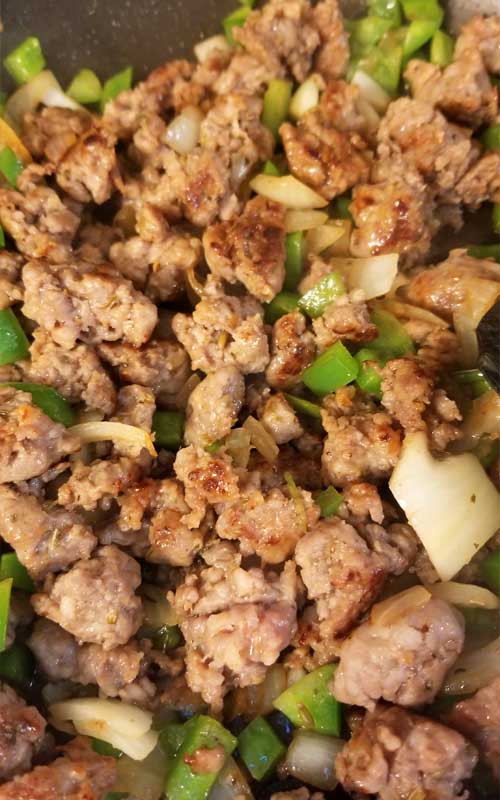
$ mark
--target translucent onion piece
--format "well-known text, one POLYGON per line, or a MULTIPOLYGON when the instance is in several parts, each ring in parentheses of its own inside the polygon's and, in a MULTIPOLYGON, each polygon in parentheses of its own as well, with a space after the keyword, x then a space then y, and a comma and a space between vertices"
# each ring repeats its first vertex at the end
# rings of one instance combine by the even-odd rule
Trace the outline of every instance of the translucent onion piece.
POLYGON ((282 769, 288 774, 319 789, 326 790, 334 790, 338 783, 335 771, 335 758, 346 744, 343 740, 306 730, 300 730, 296 733, 287 753, 285 762, 282 769))
POLYGON ((68 429, 71 433, 80 438, 83 444, 93 443, 103 441, 112 441, 119 444, 137 446, 138 450, 146 448, 153 457, 157 455, 151 436, 148 432, 135 426, 117 422, 101 421, 103 422, 88 422, 76 425, 68 429))
POLYGON ((307 515, 302 494, 300 490, 297 486, 291 472, 285 472, 284 476, 290 495, 294 502, 297 516, 300 528, 304 533, 307 528, 307 515))
POLYGON ((285 221, 285 229, 287 233, 291 233, 313 229, 325 224, 328 220, 328 213, 315 210, 292 209, 286 212, 285 221))
POLYGON ((209 795, 210 800, 253 800, 253 795, 247 782, 241 770, 234 759, 230 757, 219 774, 218 778, 209 795))
POLYGON ((328 203, 326 199, 322 197, 308 186, 290 175, 282 176, 275 176, 259 174, 250 182, 250 187, 257 193, 269 199, 282 204, 287 208, 302 209, 312 209, 325 207, 328 203))
POLYGON ((279 448, 273 438, 266 430, 261 423, 250 415, 243 424, 243 428, 249 433, 252 446, 254 446, 267 462, 273 463, 279 455, 279 448))
POLYGON ((449 581, 466 565, 480 548, 491 538, 498 528, 499 520, 500 496, 477 458, 471 454, 451 455, 439 460, 433 458, 429 450, 427 436, 423 431, 406 435, 399 461, 389 481, 389 487, 421 541, 442 581, 449 581))
MULTIPOLYGON (((393 313, 396 317, 406 319, 415 319, 425 321, 438 327, 445 328, 449 327, 448 323, 443 319, 429 310, 390 298, 383 301, 379 307, 393 313)), ((405 277, 398 275, 391 290, 391 294, 402 285, 401 281, 406 282, 405 277)))
POLYGON ((371 610, 370 619, 374 624, 389 625, 393 624, 408 613, 419 608, 424 606, 430 600, 431 596, 430 591, 420 585, 416 585, 374 605, 371 610))
POLYGON ((82 407, 77 411, 76 416, 76 422, 79 424, 85 423, 102 421, 105 413, 94 409, 90 409, 86 407, 82 407))
POLYGON ((223 53, 231 50, 231 46, 224 35, 220 34, 205 39, 196 44, 193 49, 196 57, 199 63, 203 64, 210 58, 218 53, 223 53))
POLYGON ((457 582, 449 581, 448 582, 436 583, 427 587, 433 597, 437 597, 453 605, 464 607, 491 609, 498 609, 500 604, 499 598, 491 591, 483 587, 471 584, 465 584, 457 582))
POLYGON ((108 743, 123 752, 132 759, 141 762, 152 752, 158 743, 159 733, 155 731, 151 730, 139 736, 129 735, 110 727, 108 723, 104 720, 99 720, 77 721, 73 722, 76 729, 81 735, 96 737, 108 743))
POLYGON ((151 713, 130 704, 117 700, 98 698, 76 698, 53 704, 49 709, 55 720, 70 721, 74 723, 101 720, 105 720, 109 727, 115 729, 126 736, 141 736, 150 730, 153 718, 151 713))
POLYGON ((158 745, 143 761, 139 762, 127 756, 123 756, 116 761, 116 780, 113 786, 113 792, 125 792, 142 800, 160 800, 163 796, 167 768, 168 764, 164 754, 158 745))
POLYGON ((462 426, 463 438, 459 441, 460 449, 472 449, 479 441, 483 435, 491 435, 495 437, 500 437, 500 395, 492 389, 474 400, 462 426))
POLYGON ((8 123, 17 130, 20 130, 23 117, 26 113, 35 111, 38 105, 55 106, 77 110, 83 110, 81 106, 65 94, 53 73, 49 70, 44 70, 10 96, 6 103, 4 115, 8 123))
POLYGON ((232 459, 236 468, 246 468, 249 462, 251 445, 251 438, 249 432, 242 428, 234 428, 226 438, 225 443, 225 449, 232 459))
POLYGON ((476 365, 479 355, 479 345, 476 330, 476 326, 463 308, 454 312, 453 317, 453 325, 459 342, 461 354, 461 363, 464 368, 472 368, 476 365))
POLYGON ((344 234, 344 228, 340 225, 326 224, 315 228, 309 231, 306 237, 306 251, 307 255, 318 255, 326 250, 337 242, 344 234))
POLYGON ((398 259, 398 254, 386 254, 388 255, 375 256, 364 258, 335 258, 330 261, 332 270, 341 272, 345 279, 349 289, 362 289, 367 300, 384 295, 389 292, 397 275, 398 259))
POLYGON ((476 329, 482 319, 493 306, 500 295, 500 284, 498 281, 472 277, 466 279, 466 296, 464 302, 464 313, 468 318, 472 326, 476 329))
POLYGON ((497 639, 480 649, 461 655, 445 678, 441 691, 450 695, 461 695, 473 693, 492 682, 500 673, 500 636, 497 639))
POLYGON ((174 118, 168 127, 165 136, 166 142, 177 154, 187 155, 195 148, 199 140, 201 123, 203 119, 203 114, 199 108, 192 106, 187 106, 179 115, 174 118))
POLYGON ((350 240, 353 226, 351 220, 347 219, 338 220, 333 221, 337 226, 341 226, 343 230, 343 235, 329 248, 327 256, 331 257, 335 256, 338 257, 350 257, 350 240))
POLYGON ((187 283, 194 293, 199 298, 203 297, 205 290, 204 285, 200 282, 198 278, 194 267, 190 267, 185 272, 187 283))
POLYGON ((362 70, 357 69, 352 79, 352 83, 356 85, 360 90, 361 97, 371 104, 379 114, 383 115, 392 99, 388 93, 370 76, 362 70))
POLYGON ((289 113, 291 117, 297 120, 303 116, 318 105, 319 99, 320 89, 323 84, 322 79, 316 75, 312 75, 301 84, 292 97, 289 108, 289 113))
POLYGON ((8 148, 12 149, 15 154, 21 161, 25 165, 31 162, 31 155, 15 131, 0 116, 0 149, 8 148))

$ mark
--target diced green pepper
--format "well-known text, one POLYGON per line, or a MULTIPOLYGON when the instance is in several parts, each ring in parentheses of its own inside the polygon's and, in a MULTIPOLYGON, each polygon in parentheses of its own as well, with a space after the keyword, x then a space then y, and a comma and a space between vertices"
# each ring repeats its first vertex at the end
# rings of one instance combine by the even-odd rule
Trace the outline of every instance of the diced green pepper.
POLYGON ((461 608, 460 610, 465 620, 466 634, 467 640, 471 636, 475 636, 479 633, 483 633, 489 638, 493 639, 498 634, 500 619, 496 610, 480 608, 461 608))
POLYGON ((163 727, 159 737, 159 744, 162 751, 165 755, 169 764, 176 757, 189 730, 189 726, 192 727, 196 720, 196 716, 191 719, 187 723, 171 722, 163 727))
POLYGON ((500 234, 500 203, 494 203, 492 210, 492 228, 494 233, 500 234))
POLYGON ((394 26, 390 19, 377 16, 368 15, 350 23, 350 46, 353 57, 361 57, 369 52, 380 40, 385 33, 394 26))
POLYGON ((204 450, 210 454, 213 454, 217 452, 222 446, 224 443, 224 439, 220 439, 210 444, 205 446, 204 450))
POLYGON ((334 217, 342 219, 348 219, 352 221, 352 215, 350 212, 349 207, 352 201, 351 195, 338 195, 334 200, 334 217))
POLYGON ((496 150, 500 149, 500 123, 494 123, 486 128, 483 133, 481 137, 481 141, 484 147, 488 150, 496 150))
POLYGON ((286 753, 286 748, 264 717, 257 717, 246 726, 238 737, 238 750, 241 758, 253 778, 260 781, 268 777, 275 769, 286 753))
POLYGON ((345 293, 345 286, 342 276, 336 272, 331 272, 322 279, 301 297, 298 302, 298 307, 311 318, 315 319, 322 315, 328 306, 336 299, 345 293))
POLYGON ((85 105, 99 102, 102 94, 102 85, 95 72, 85 67, 76 74, 67 90, 67 94, 77 102, 85 105))
POLYGON ((341 727, 341 706, 330 690, 329 686, 331 682, 336 668, 336 664, 327 664, 313 671, 284 691, 272 704, 287 717, 295 726, 308 728, 322 733, 339 736, 341 727))
POLYGON ((321 419, 321 408, 320 406, 305 399, 286 393, 284 395, 287 401, 292 407, 296 411, 307 416, 318 419, 321 419))
POLYGON ((430 51, 430 59, 431 63, 440 67, 445 67, 451 63, 453 56, 455 42, 451 36, 442 30, 437 30, 434 34, 431 42, 430 51))
POLYGON ((316 493, 314 496, 314 501, 320 508, 322 518, 327 518, 337 513, 343 501, 343 496, 332 486, 329 487, 316 493))
POLYGON ((185 419, 184 414, 180 412, 166 411, 156 411, 153 416, 153 424, 154 442, 160 447, 173 451, 177 450, 182 446, 185 419))
POLYGON ((261 118, 262 122, 273 134, 276 140, 278 136, 279 128, 286 119, 288 115, 288 111, 292 92, 292 82, 281 79, 272 79, 269 83, 266 91, 264 95, 262 116, 261 118))
POLYGON ((500 453, 500 441, 486 435, 480 438, 478 443, 472 451, 473 454, 477 457, 481 464, 485 469, 489 469, 499 457, 500 453))
POLYGON ((109 792, 105 795, 104 800, 127 800, 130 798, 130 794, 127 792, 118 791, 116 792, 109 792))
POLYGON ((103 85, 101 97, 101 111, 103 111, 107 103, 108 102, 116 97, 123 91, 131 88, 133 72, 133 68, 130 66, 109 78, 103 85))
POLYGON ((9 648, 0 653, 0 678, 13 683, 22 684, 27 684, 30 680, 33 674, 33 658, 29 649, 23 644, 15 642, 9 648))
POLYGON ((430 20, 414 20, 409 24, 403 46, 403 53, 404 59, 408 60, 412 56, 432 38, 438 28, 436 21, 430 20))
POLYGON ((500 263, 500 244, 489 244, 485 245, 478 245, 470 246, 467 250, 468 255, 481 259, 493 259, 499 263, 500 263))
POLYGON ((0 226, 0 248, 5 248, 5 236, 4 231, 1 225, 0 226))
POLYGON ((68 427, 72 426, 75 422, 75 413, 70 404, 55 390, 48 386, 38 384, 22 382, 8 382, 0 385, 13 387, 21 391, 27 392, 31 394, 33 404, 37 406, 49 417, 54 421, 68 427))
POLYGON ((401 0, 403 11, 406 17, 410 22, 416 20, 431 20, 436 23, 436 27, 440 27, 444 18, 444 12, 437 0, 401 0))
POLYGON ((402 21, 401 8, 399 0, 369 0, 367 6, 370 14, 390 19, 394 27, 400 26, 402 21))
POLYGON ((371 313, 371 320, 378 330, 378 335, 375 340, 370 342, 369 350, 374 351, 387 360, 400 357, 406 354, 415 352, 415 347, 413 341, 397 318, 385 310, 377 309, 371 313))
POLYGON ((243 26, 249 14, 251 9, 249 5, 245 4, 229 14, 222 20, 222 24, 226 38, 231 45, 235 47, 236 42, 233 36, 233 28, 243 26))
POLYGON ((277 167, 271 160, 266 161, 262 170, 263 174, 279 177, 281 174, 277 167))
POLYGON ((500 549, 498 549, 493 551, 481 562, 480 571, 482 579, 486 584, 495 594, 500 596, 500 549))
POLYGON ((6 647, 6 639, 8 622, 10 605, 10 600, 13 581, 11 577, 0 582, 0 652, 4 651, 6 647))
POLYGON ((120 759, 123 755, 122 751, 113 747, 112 745, 107 742, 97 738, 92 737, 91 744, 93 750, 98 754, 104 756, 112 757, 116 759, 120 759))
POLYGON ((13 581, 13 587, 31 593, 35 590, 34 584, 26 568, 20 562, 15 552, 9 552, 2 555, 0 559, 0 581, 11 577, 13 581))
POLYGON ((165 653, 176 648, 182 643, 183 639, 180 629, 177 625, 163 625, 153 636, 153 644, 155 649, 165 653))
POLYGON ((39 39, 32 36, 27 38, 4 59, 4 64, 6 68, 15 81, 19 84, 27 83, 40 72, 44 69, 46 63, 44 58, 39 39))
POLYGON ((346 348, 341 341, 338 341, 319 356, 304 372, 302 378, 303 382, 314 394, 321 396, 331 393, 355 380, 359 371, 359 364, 346 348))
POLYGON ((8 96, 6 92, 0 90, 0 116, 3 116, 5 110, 5 106, 8 98, 8 96))
POLYGON ((0 171, 11 186, 16 187, 18 178, 23 170, 23 165, 21 161, 10 147, 5 147, 0 152, 0 171))
POLYGON ((286 235, 285 246, 286 250, 285 271, 285 280, 283 288, 287 291, 295 291, 302 275, 305 253, 305 238, 302 230, 286 235))
POLYGON ((473 397, 478 397, 491 390, 491 386, 482 372, 477 369, 468 369, 454 372, 454 379, 459 385, 466 386, 471 390, 473 397))
POLYGON ((401 28, 388 31, 382 38, 377 46, 373 48, 367 56, 359 61, 359 67, 367 73, 391 95, 396 95, 400 83, 403 60, 403 44, 406 34, 406 28, 401 28))
MULTIPOLYGON (((167 800, 206 800, 215 782, 220 769, 213 772, 203 772, 193 771, 189 764, 189 756, 193 755, 199 749, 212 749, 216 747, 222 747, 226 757, 232 753, 237 744, 236 738, 215 719, 204 715, 200 715, 186 723, 186 733, 167 779, 165 792, 167 800)), ((220 765, 222 769, 222 760, 220 765)))
POLYGON ((0 366, 13 363, 20 360, 27 358, 29 354, 29 342, 19 322, 11 309, 4 309, 0 311, 0 366))
POLYGON ((265 320, 268 324, 272 324, 284 315, 298 310, 299 295, 286 291, 282 291, 275 296, 272 301, 264 306, 264 316, 265 320))
POLYGON ((367 394, 371 394, 379 398, 382 396, 381 387, 382 380, 377 370, 374 366, 364 363, 368 361, 372 361, 380 363, 380 357, 377 352, 368 348, 363 348, 354 356, 358 362, 360 367, 356 382, 359 388, 367 394))

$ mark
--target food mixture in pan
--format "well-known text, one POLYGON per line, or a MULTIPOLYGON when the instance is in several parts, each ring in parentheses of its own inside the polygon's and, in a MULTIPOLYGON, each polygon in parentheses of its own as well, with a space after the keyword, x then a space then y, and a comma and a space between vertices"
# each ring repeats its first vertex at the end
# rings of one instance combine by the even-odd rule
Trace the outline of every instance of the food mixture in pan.
POLYGON ((500 774, 500 555, 498 317, 500 286, 500 16, 470 18, 455 40, 443 28, 443 12, 435 0, 370 0, 366 16, 344 21, 335 0, 270 0, 260 9, 245 3, 223 21, 224 33, 198 43, 193 60, 170 60, 133 87, 131 67, 102 82, 86 67, 64 92, 32 36, 6 57, 4 65, 20 87, 4 101, 0 129, 0 800, 252 800, 320 800, 330 797, 430 800, 497 797, 500 774))

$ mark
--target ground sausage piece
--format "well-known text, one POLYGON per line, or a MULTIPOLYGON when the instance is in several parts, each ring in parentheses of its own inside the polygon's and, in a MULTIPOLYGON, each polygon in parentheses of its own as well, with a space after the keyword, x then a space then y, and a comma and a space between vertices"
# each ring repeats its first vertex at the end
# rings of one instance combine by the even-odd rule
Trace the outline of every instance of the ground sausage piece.
POLYGON ((27 379, 35 383, 45 384, 54 388, 72 404, 83 400, 88 408, 100 411, 107 415, 114 411, 116 400, 116 392, 112 382, 102 365, 93 347, 80 343, 68 349, 56 343, 48 332, 38 327, 34 332, 30 352, 31 360, 20 364, 27 379))
POLYGON ((77 339, 92 343, 121 340, 139 347, 149 339, 158 319, 157 307, 141 293, 135 290, 130 282, 124 279, 112 268, 105 265, 98 267, 87 264, 81 265, 68 264, 57 267, 42 261, 30 261, 23 267, 23 280, 25 287, 25 300, 23 311, 27 317, 34 320, 51 335, 58 345, 68 348, 73 347, 77 339))
POLYGON ((271 396, 264 404, 259 414, 260 420, 265 429, 270 433, 276 443, 280 445, 299 438, 304 432, 297 416, 293 409, 282 394, 277 394, 271 396))
POLYGON ((0 483, 24 481, 40 475, 53 465, 81 448, 79 440, 67 431, 63 425, 55 422, 32 403, 31 395, 23 391, 19 391, 12 387, 0 387, 0 483))
POLYGON ((241 282, 250 294, 263 302, 270 302, 282 288, 285 275, 285 248, 284 207, 257 195, 248 202, 241 215, 231 221, 218 223, 207 228, 203 237, 205 257, 212 273, 218 277, 232 283, 241 282))
POLYGON ((189 397, 186 409, 185 440, 187 444, 193 444, 204 447, 224 438, 231 430, 237 419, 244 400, 245 385, 243 377, 235 366, 226 366, 210 374, 194 388, 189 397))
POLYGON ((77 737, 63 747, 64 754, 49 765, 36 767, 33 771, 0 786, 0 800, 67 800, 101 800, 112 787, 116 777, 115 758, 97 755, 90 745, 89 740, 77 737))
POLYGON ((336 0, 321 0, 313 7, 310 18, 320 37, 320 47, 316 54, 314 65, 316 69, 326 81, 338 78, 344 74, 347 68, 350 54, 349 47, 349 36, 344 27, 341 10, 336 0))
POLYGON ((125 457, 120 457, 115 460, 97 460, 89 464, 78 461, 72 464, 71 476, 60 488, 58 492, 58 503, 70 511, 76 508, 82 508, 88 511, 100 508, 105 510, 110 508, 114 499, 120 494, 139 480, 142 474, 142 469, 137 460, 125 457))
MULTIPOLYGON (((168 479, 157 483, 155 495, 151 503, 152 514, 148 531, 148 535, 150 547, 147 552, 147 560, 156 563, 165 563, 177 567, 186 567, 191 565, 203 545, 207 525, 202 525, 195 529, 188 527, 182 519, 192 512, 184 498, 184 494, 181 484, 177 481, 168 479)), ((125 506, 122 502, 122 515, 125 506)))
POLYGON ((15 303, 23 300, 24 292, 20 279, 21 270, 24 260, 20 254, 11 252, 4 249, 0 253, 0 310, 6 309, 15 303))
POLYGON ((458 183, 456 187, 456 192, 460 200, 470 209, 477 210, 484 201, 500 202, 500 155, 499 150, 484 154, 478 162, 471 167, 458 183))
POLYGON ((370 620, 359 626, 343 644, 340 654, 340 664, 334 679, 334 694, 340 701, 373 709, 377 700, 382 699, 410 707, 432 702, 440 688, 446 673, 453 664, 462 650, 464 639, 464 622, 461 614, 442 600, 432 598, 423 607, 406 610, 394 621, 376 623, 370 620))
POLYGON ((24 114, 22 121, 22 135, 23 141, 35 158, 40 159, 44 158, 52 164, 57 165, 64 157, 70 148, 74 146, 82 135, 90 130, 93 124, 92 116, 85 110, 78 110, 56 107, 43 107, 37 111, 24 114))
POLYGON ((382 404, 398 421, 406 431, 413 431, 425 429, 425 423, 422 416, 426 408, 431 402, 433 383, 416 360, 407 357, 388 361, 382 371, 382 404))
POLYGON ((500 15, 493 15, 488 17, 478 16, 472 17, 462 28, 456 44, 455 53, 455 58, 460 59, 461 53, 470 49, 479 49, 486 68, 490 73, 496 74, 500 73, 500 15))
POLYGON ((25 772, 30 769, 33 756, 42 743, 46 725, 45 721, 34 706, 27 706, 23 700, 6 684, 0 684, 0 781, 5 781, 25 772))
POLYGON ((321 350, 325 349, 338 341, 363 342, 368 342, 377 337, 377 328, 370 320, 369 311, 364 298, 364 293, 360 290, 356 290, 341 296, 333 302, 329 304, 322 315, 313 321, 313 328, 318 346, 321 350))
POLYGON ((87 133, 68 151, 57 167, 55 175, 58 185, 74 200, 84 203, 93 202, 100 205, 110 198, 115 188, 115 180, 118 174, 117 161, 114 146, 114 140, 106 131, 95 130, 87 133))
POLYGON ((80 223, 80 218, 63 203, 54 190, 44 185, 43 178, 47 171, 44 167, 34 164, 26 167, 17 180, 17 191, 13 189, 0 189, 0 224, 15 240, 18 250, 28 258, 48 258, 54 263, 62 263, 69 257, 71 244, 80 223))
POLYGON ((219 450, 216 454, 212 455, 206 452, 203 448, 191 445, 178 451, 174 464, 174 471, 177 477, 184 485, 186 502, 193 511, 182 519, 190 527, 197 528, 205 514, 207 504, 213 505, 234 501, 239 497, 238 478, 233 469, 231 460, 223 450, 219 450))
POLYGON ((459 734, 447 727, 425 717, 412 714, 400 708, 379 706, 375 711, 366 715, 360 729, 346 745, 336 759, 335 766, 340 782, 347 791, 376 796, 383 800, 399 800, 404 797, 409 797, 415 792, 436 800, 452 800, 465 797, 462 793, 462 783, 470 777, 477 760, 475 749, 459 734))
POLYGON ((31 601, 37 613, 54 621, 81 641, 100 644, 106 651, 125 643, 138 629, 142 621, 142 602, 134 593, 141 582, 140 568, 138 563, 114 545, 101 547, 91 559, 79 562, 66 573, 58 576, 47 588, 47 593, 34 594, 31 601))
POLYGON ((493 682, 476 692, 473 696, 459 702, 453 707, 446 720, 449 724, 460 731, 472 741, 478 748, 480 753, 489 764, 496 778, 500 781, 500 680, 498 676, 493 682))
POLYGON ((271 353, 271 359, 266 371, 266 379, 270 386, 277 389, 288 389, 300 383, 302 372, 313 361, 316 351, 313 335, 307 329, 307 325, 303 315, 299 312, 292 312, 281 317, 273 326, 271 353))
MULTIPOLYGON (((123 387, 118 391, 115 415, 111 419, 115 421, 141 428, 149 432, 152 430, 153 418, 156 408, 155 396, 152 389, 140 385, 132 384, 123 387)), ((114 446, 114 451, 124 455, 137 453, 137 449, 135 445, 122 442, 116 442, 114 446)))
POLYGON ((114 343, 101 343, 97 349, 101 358, 117 369, 120 380, 125 383, 136 384, 146 387, 151 387, 156 395, 172 396, 178 393, 190 375, 189 362, 185 349, 173 339, 149 341, 146 345, 139 349, 121 341, 114 343))

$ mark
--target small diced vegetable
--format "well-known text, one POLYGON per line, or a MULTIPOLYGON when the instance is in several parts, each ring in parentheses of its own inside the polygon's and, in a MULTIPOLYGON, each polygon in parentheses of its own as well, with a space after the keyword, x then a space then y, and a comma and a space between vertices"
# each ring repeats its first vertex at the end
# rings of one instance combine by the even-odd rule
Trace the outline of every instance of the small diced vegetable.
POLYGON ((254 800, 254 796, 250 788, 247 780, 241 769, 233 757, 229 757, 226 762, 225 766, 219 774, 216 782, 210 794, 210 800, 254 800))
POLYGON ((286 252, 284 289, 288 292, 293 292, 296 288, 299 281, 302 275, 305 250, 305 246, 304 235, 302 231, 288 234, 285 241, 286 252))
MULTIPOLYGON (((5 116, 10 125, 18 130, 22 128, 22 121, 26 113, 34 112, 40 104, 50 107, 70 108, 76 110, 81 109, 80 105, 66 95, 51 70, 43 70, 26 84, 22 86, 9 97, 5 109, 5 116)), ((24 155, 14 143, 10 145, 25 164, 31 161, 31 157, 24 147, 24 155)), ((0 141, 3 141, 4 133, 0 125, 0 141)))
MULTIPOLYGON (((384 114, 391 100, 390 96, 371 76, 359 69, 357 69, 352 78, 352 83, 358 86, 361 96, 380 114, 384 114)), ((352 198, 345 196, 340 196, 335 199, 335 207, 339 209, 338 216, 346 218, 352 219, 348 208, 352 198)))
POLYGON ((9 552, 2 555, 0 559, 0 581, 11 577, 13 581, 13 587, 19 589, 32 593, 35 588, 34 584, 25 567, 20 562, 15 552, 9 552))
POLYGON ((387 92, 391 95, 396 94, 400 83, 403 58, 403 44, 406 33, 404 27, 396 30, 391 30, 384 34, 378 45, 372 49, 368 55, 359 61, 359 68, 368 74, 387 92))
POLYGON ((404 355, 409 352, 415 352, 415 347, 413 341, 397 318, 385 310, 377 309, 371 313, 371 320, 376 326, 378 330, 378 335, 375 340, 371 341, 369 349, 374 351, 387 358, 396 358, 404 355))
POLYGON ((12 683, 21 684, 27 684, 33 676, 33 658, 29 649, 23 644, 15 642, 9 648, 0 653, 0 678, 12 683))
POLYGON ((101 96, 101 111, 103 111, 107 103, 116 97, 122 92, 131 88, 132 82, 133 68, 130 66, 109 78, 104 84, 101 96))
POLYGON ((457 695, 472 694, 492 682, 500 673, 500 636, 487 645, 475 650, 463 652, 446 676, 441 691, 447 695, 457 695))
POLYGON ((99 102, 102 94, 102 85, 96 73, 86 67, 78 72, 67 89, 67 95, 72 98, 77 102, 85 105, 99 102))
POLYGON ((153 643, 156 650, 165 653, 178 647, 182 643, 183 639, 180 629, 177 625, 166 625, 159 628, 153 636, 153 643))
POLYGON ((153 417, 153 426, 154 440, 156 445, 172 451, 178 450, 182 446, 185 419, 183 413, 170 411, 156 411, 153 417))
POLYGON ((11 186, 16 187, 18 178, 24 168, 22 162, 10 147, 4 147, 0 152, 0 171, 11 186))
POLYGON ((289 291, 282 291, 277 294, 270 303, 264 305, 264 314, 265 320, 268 324, 272 324, 285 315, 299 309, 299 295, 289 291))
POLYGON ((327 518, 337 513, 343 501, 343 496, 332 486, 329 487, 319 492, 314 495, 314 501, 320 508, 322 518, 327 518))
POLYGON ((401 8, 399 0, 370 0, 367 4, 368 9, 371 14, 390 19, 395 27, 401 26, 401 8))
POLYGON ((307 416, 318 419, 321 419, 321 408, 318 404, 313 403, 306 399, 285 393, 285 397, 287 401, 292 407, 296 411, 307 416))
POLYGON ((347 219, 352 221, 352 216, 349 210, 349 207, 352 201, 351 195, 340 195, 335 198, 333 203, 334 209, 335 217, 342 219, 347 219))
POLYGON ((363 348, 354 356, 358 362, 360 367, 356 382, 360 389, 366 393, 371 394, 379 398, 382 396, 381 387, 382 380, 380 374, 374 366, 364 362, 371 361, 381 363, 379 354, 375 351, 368 348, 363 348))
POLYGON ((487 379, 481 371, 477 369, 469 369, 455 372, 453 377, 458 384, 462 386, 466 386, 471 392, 473 397, 479 397, 492 389, 487 379))
POLYGON ((68 427, 74 424, 75 420, 75 413, 70 404, 57 391, 50 387, 44 385, 21 382, 9 382, 1 385, 11 386, 17 389, 31 394, 33 404, 37 406, 48 416, 54 421, 68 427))
POLYGON ((11 593, 13 582, 12 578, 8 578, 0 582, 0 653, 6 649, 6 641, 10 604, 11 593))
POLYGON ((236 43, 233 36, 233 28, 243 26, 251 10, 250 6, 245 4, 228 15, 222 20, 222 24, 227 41, 234 46, 236 43))
POLYGON ((4 59, 4 65, 14 80, 19 84, 27 83, 29 81, 45 68, 45 62, 39 39, 32 36, 27 38, 4 59))
POLYGON ((348 290, 359 289, 363 291, 365 299, 368 300, 385 295, 391 288, 397 275, 398 263, 398 254, 386 254, 384 255, 361 258, 337 258, 330 261, 332 268, 337 269, 344 277, 348 290))
POLYGON ((292 82, 281 79, 272 79, 269 83, 266 91, 264 95, 262 117, 262 122, 273 134, 276 140, 281 124, 287 119, 292 89, 292 82))
POLYGON ((92 737, 91 742, 92 749, 98 754, 101 755, 115 758, 116 760, 124 756, 123 752, 113 747, 112 745, 105 741, 95 737, 92 737))
POLYGON ((266 175, 277 176, 279 177, 281 174, 278 168, 271 160, 266 161, 262 170, 262 173, 266 175))
POLYGON ((409 59, 414 54, 433 37, 439 27, 436 21, 424 19, 418 19, 411 22, 407 30, 403 46, 403 54, 405 59, 409 59))
POLYGON ((246 726, 238 737, 238 749, 240 756, 253 778, 259 781, 268 777, 275 769, 286 753, 286 748, 264 717, 257 717, 246 726))
POLYGON ((319 101, 320 88, 317 76, 312 75, 301 84, 292 97, 289 108, 289 113, 292 118, 296 120, 300 119, 305 114, 317 106, 319 101))
POLYGON ((0 248, 4 248, 5 246, 5 236, 4 231, 1 225, 0 226, 0 248))
POLYGON ((448 34, 441 30, 436 30, 432 38, 430 49, 430 61, 437 66, 444 67, 451 63, 453 57, 454 47, 454 39, 448 34))
POLYGON ((481 136, 481 140, 484 147, 489 150, 495 150, 500 149, 500 123, 494 123, 486 128, 481 136))
POLYGON ((274 707, 286 715, 295 726, 308 728, 324 734, 339 735, 341 726, 341 707, 329 688, 336 668, 336 664, 328 664, 318 668, 299 680, 282 693, 274 702, 274 707))
POLYGON ((218 34, 202 40, 195 45, 193 49, 197 59, 200 64, 206 63, 211 57, 217 54, 229 52, 231 48, 227 39, 223 34, 218 34))
POLYGON ((328 204, 328 201, 308 186, 291 175, 278 176, 265 175, 261 173, 253 178, 249 187, 257 193, 269 199, 282 204, 287 208, 302 209, 309 209, 322 208, 328 204))
POLYGON ((489 554, 481 563, 480 569, 480 573, 483 580, 487 585, 495 594, 500 596, 500 550, 497 549, 489 554))
POLYGON ((345 746, 345 741, 340 739, 309 731, 300 730, 296 733, 288 751, 284 767, 284 771, 299 780, 325 791, 331 791, 335 789, 338 783, 335 770, 335 758, 345 746))
POLYGON ((500 203, 494 203, 492 210, 492 228, 494 233, 500 234, 500 203))
POLYGON ((444 18, 444 12, 437 0, 401 0, 404 14, 409 21, 420 20, 431 20, 436 23, 436 27, 440 27, 444 18))
POLYGON ((94 421, 75 425, 71 427, 70 431, 81 439, 82 444, 88 444, 103 441, 111 441, 138 448, 138 450, 145 448, 153 456, 157 455, 151 436, 147 431, 141 428, 123 423, 107 421, 94 421))
POLYGON ((339 297, 345 294, 345 288, 342 276, 337 272, 331 272, 322 279, 299 299, 298 304, 298 308, 314 320, 324 313, 327 307, 339 297))
POLYGON ((467 250, 468 255, 481 259, 493 259, 499 263, 500 263, 500 244, 488 244, 484 245, 478 245, 470 246, 467 250))
POLYGON ((319 356, 304 372, 302 378, 304 383, 311 391, 319 396, 325 395, 335 391, 342 386, 349 384, 356 379, 359 371, 359 364, 342 343, 338 341, 319 356))
POLYGON ((274 463, 279 454, 279 448, 271 435, 264 427, 260 421, 249 415, 243 424, 243 429, 249 434, 251 445, 270 463, 274 463))
POLYGON ((20 360, 27 358, 29 354, 29 342, 21 326, 14 313, 11 309, 0 310, 0 366, 13 363, 20 360))

